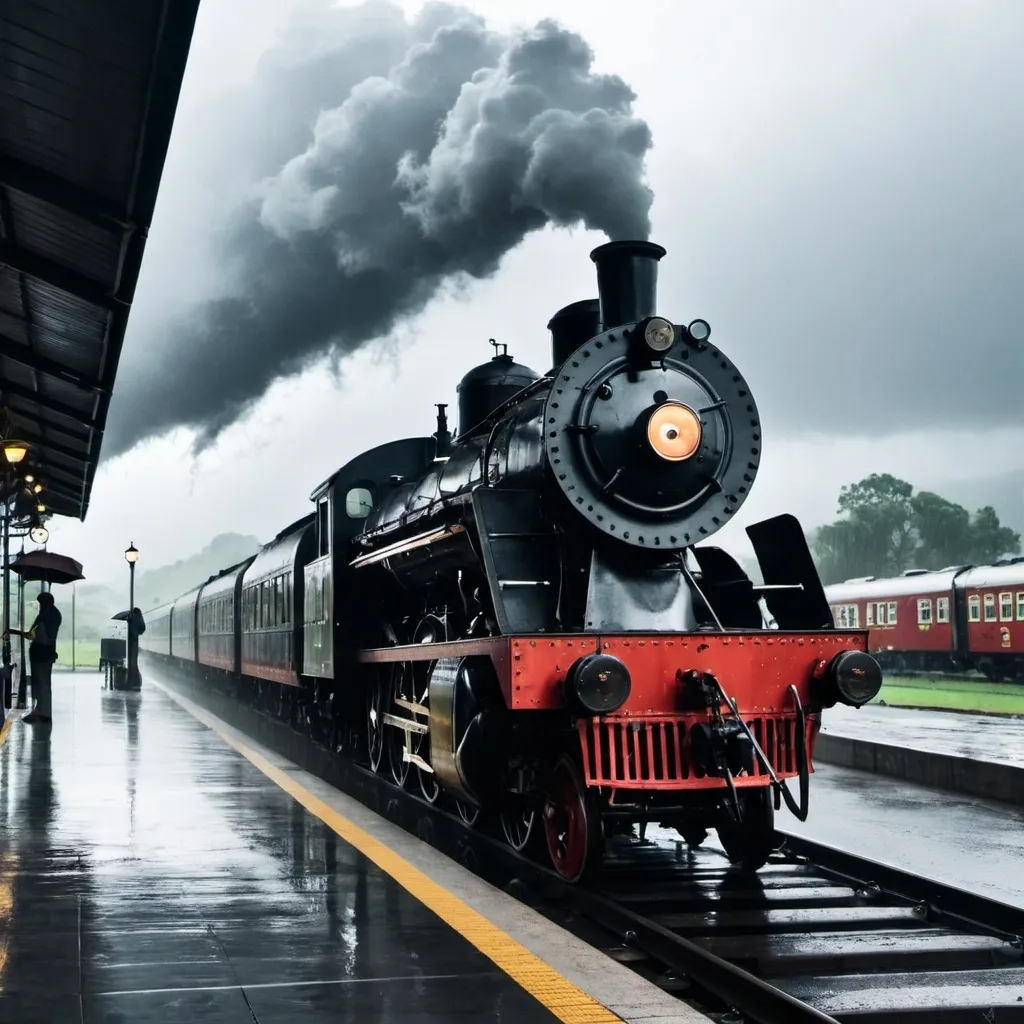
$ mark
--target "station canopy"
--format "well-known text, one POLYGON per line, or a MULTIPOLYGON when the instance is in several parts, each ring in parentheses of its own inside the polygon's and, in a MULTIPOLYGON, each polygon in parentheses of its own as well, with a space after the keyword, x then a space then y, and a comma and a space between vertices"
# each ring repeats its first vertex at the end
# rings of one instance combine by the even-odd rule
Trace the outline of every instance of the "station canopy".
POLYGON ((85 519, 128 318, 159 185, 200 0, 15 0, 0 6, 0 402, 12 414, 11 435, 28 442, 45 488, 48 513, 85 519))

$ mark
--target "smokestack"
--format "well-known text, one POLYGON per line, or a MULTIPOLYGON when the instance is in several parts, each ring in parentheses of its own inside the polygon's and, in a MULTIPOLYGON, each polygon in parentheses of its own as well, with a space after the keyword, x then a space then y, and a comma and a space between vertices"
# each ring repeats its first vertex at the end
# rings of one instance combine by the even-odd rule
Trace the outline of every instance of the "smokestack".
POLYGON ((434 435, 436 442, 435 458, 449 455, 452 443, 452 436, 448 426, 446 411, 448 405, 444 403, 435 403, 437 411, 436 431, 434 435))
POLYGON ((656 302, 658 261, 667 253, 664 248, 652 242, 623 240, 610 242, 593 250, 591 256, 597 267, 601 325, 604 331, 654 315, 656 302))
POLYGON ((570 304, 557 311, 547 325, 551 333, 552 361, 553 369, 559 368, 578 347, 600 332, 600 303, 598 299, 587 299, 570 304))

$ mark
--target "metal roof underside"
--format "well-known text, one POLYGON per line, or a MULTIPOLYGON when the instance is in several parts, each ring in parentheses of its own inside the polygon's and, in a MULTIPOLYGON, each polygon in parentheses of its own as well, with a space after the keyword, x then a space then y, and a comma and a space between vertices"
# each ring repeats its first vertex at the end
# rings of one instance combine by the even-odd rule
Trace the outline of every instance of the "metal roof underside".
POLYGON ((17 436, 31 443, 46 487, 46 503, 51 513, 85 519, 128 317, 154 207, 200 0, 11 0, 0 5, 0 400, 13 411, 17 436))

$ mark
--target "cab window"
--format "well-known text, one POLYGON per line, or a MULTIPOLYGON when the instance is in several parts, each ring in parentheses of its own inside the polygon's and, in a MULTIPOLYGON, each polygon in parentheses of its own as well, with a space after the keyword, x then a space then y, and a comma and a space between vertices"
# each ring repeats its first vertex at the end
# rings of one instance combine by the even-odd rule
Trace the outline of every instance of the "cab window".
POLYGON ((329 505, 327 498, 322 498, 317 507, 317 525, 318 557, 324 557, 330 554, 330 528, 329 505))
POLYGON ((369 489, 362 487, 354 487, 347 492, 345 500, 346 515, 353 519, 365 519, 373 509, 373 497, 369 489))

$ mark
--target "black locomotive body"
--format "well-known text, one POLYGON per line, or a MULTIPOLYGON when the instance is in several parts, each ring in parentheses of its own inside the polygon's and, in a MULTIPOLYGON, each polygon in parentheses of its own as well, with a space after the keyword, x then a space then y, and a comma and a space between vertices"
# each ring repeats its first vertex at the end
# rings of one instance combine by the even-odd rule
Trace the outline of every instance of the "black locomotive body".
MULTIPOLYGON (((740 372, 712 342, 705 320, 678 325, 657 314, 655 285, 663 248, 648 242, 613 242, 594 250, 600 298, 567 305, 550 320, 553 368, 542 376, 502 353, 466 374, 458 388, 459 435, 451 437, 442 405, 435 436, 394 441, 357 456, 313 493, 315 509, 305 564, 293 561, 304 545, 281 537, 303 582, 289 590, 291 623, 302 623, 302 645, 291 666, 296 682, 274 698, 310 736, 435 800, 448 799, 470 825, 493 816, 519 850, 542 835, 555 868, 573 880, 600 861, 601 839, 620 822, 664 821, 696 844, 714 826, 733 860, 756 869, 769 855, 774 797, 804 815, 813 744, 822 710, 839 700, 858 706, 875 695, 882 679, 861 631, 837 631, 799 525, 787 515, 747 528, 765 581, 756 587, 726 551, 700 543, 729 522, 748 494, 758 468, 762 441, 756 405, 740 372), (789 778, 801 780, 799 801, 785 787, 789 778)), ((189 652, 158 651, 178 661, 189 652)))

